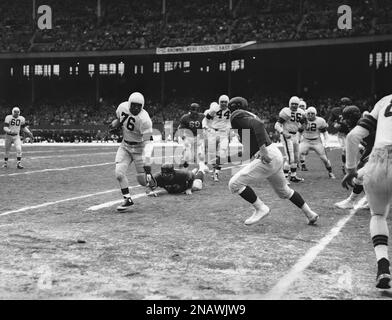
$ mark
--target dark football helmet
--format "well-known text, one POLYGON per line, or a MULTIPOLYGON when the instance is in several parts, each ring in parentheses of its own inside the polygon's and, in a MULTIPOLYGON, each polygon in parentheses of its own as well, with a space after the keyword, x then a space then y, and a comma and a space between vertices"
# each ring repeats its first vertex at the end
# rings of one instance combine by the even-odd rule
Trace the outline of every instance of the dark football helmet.
POLYGON ((234 97, 231 99, 230 100, 228 105, 231 112, 232 112, 238 109, 242 109, 246 110, 248 106, 248 103, 246 99, 238 96, 239 97, 234 97))
POLYGON ((352 103, 351 99, 347 97, 344 97, 340 99, 340 103, 343 108, 352 104, 352 103))
POLYGON ((168 178, 170 179, 174 177, 175 173, 174 165, 172 164, 163 164, 161 167, 161 174, 163 178, 168 178))
POLYGON ((343 122, 346 124, 349 129, 350 130, 354 128, 361 117, 361 112, 359 108, 355 106, 351 105, 350 106, 346 106, 343 110, 342 114, 343 122))
POLYGON ((200 105, 197 103, 192 103, 190 106, 190 111, 191 115, 197 115, 200 111, 200 105))

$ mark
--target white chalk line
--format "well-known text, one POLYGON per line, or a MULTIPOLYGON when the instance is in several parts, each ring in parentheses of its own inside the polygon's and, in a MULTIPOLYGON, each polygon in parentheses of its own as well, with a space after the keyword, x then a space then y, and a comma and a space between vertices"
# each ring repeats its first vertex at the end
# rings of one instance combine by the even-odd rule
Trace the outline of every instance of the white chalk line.
MULTIPOLYGON (((10 214, 23 212, 35 209, 46 207, 51 205, 55 205, 61 203, 73 201, 96 196, 115 192, 119 192, 119 191, 118 187, 117 189, 112 189, 104 191, 93 193, 75 197, 54 201, 44 203, 37 205, 31 206, 27 206, 19 209, 7 211, 0 213, 0 216, 10 215, 10 214)), ((139 185, 135 186, 131 186, 128 188, 133 189, 141 186, 139 185)))
POLYGON ((278 300, 283 299, 290 287, 302 274, 304 270, 308 268, 308 267, 316 258, 326 247, 340 232, 349 220, 353 217, 357 210, 352 209, 347 216, 339 220, 331 230, 314 246, 307 251, 305 255, 301 257, 285 276, 278 281, 264 296, 257 296, 248 297, 255 299, 278 300))
MULTIPOLYGON (((86 151, 93 150, 95 151, 100 150, 102 151, 106 149, 104 148, 80 148, 78 149, 51 149, 43 150, 29 151, 23 152, 24 157, 25 156, 37 153, 64 153, 72 151, 72 152, 76 151, 80 152, 81 151, 86 151)), ((11 151, 10 153, 11 155, 15 155, 16 153, 15 151, 11 151)))
POLYGON ((54 168, 38 170, 30 171, 19 172, 15 173, 5 174, 0 174, 0 177, 6 177, 13 176, 26 175, 31 174, 48 172, 61 171, 65 171, 83 168, 93 167, 97 167, 109 165, 114 165, 114 162, 107 162, 103 163, 93 164, 88 165, 76 166, 60 168, 54 168))

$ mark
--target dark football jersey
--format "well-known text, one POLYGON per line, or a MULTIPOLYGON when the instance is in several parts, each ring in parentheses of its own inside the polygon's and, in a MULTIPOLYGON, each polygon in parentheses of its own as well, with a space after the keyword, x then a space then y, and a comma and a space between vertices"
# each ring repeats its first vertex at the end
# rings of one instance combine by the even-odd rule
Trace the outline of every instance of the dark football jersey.
POLYGON ((257 152, 258 152, 261 146, 263 145, 267 146, 271 144, 271 141, 263 123, 256 115, 247 111, 239 109, 233 112, 230 119, 231 123, 233 129, 237 129, 240 139, 243 144, 243 148, 250 147, 249 153, 251 157, 257 152), (246 129, 250 130, 250 145, 248 146, 243 140, 243 130, 247 130, 246 129))
POLYGON ((350 130, 344 120, 342 115, 343 109, 340 107, 335 107, 331 109, 331 114, 328 121, 329 125, 332 127, 334 126, 334 122, 337 122, 339 125, 338 129, 336 130, 340 133, 344 134, 348 134, 348 133, 350 130))
POLYGON ((194 174, 190 171, 182 169, 175 169, 175 173, 173 178, 163 177, 161 173, 156 174, 154 177, 157 182, 157 186, 165 189, 169 193, 173 194, 182 193, 186 191, 187 189, 191 188, 194 180, 194 174))
POLYGON ((364 144, 365 149, 361 156, 360 163, 358 167, 363 166, 368 160, 370 154, 373 148, 375 142, 376 130, 376 125, 377 125, 373 117, 372 117, 368 115, 363 117, 359 120, 357 125, 361 126, 369 131, 369 135, 365 138, 363 139, 362 144, 363 146, 364 144))
POLYGON ((179 130, 180 129, 190 129, 195 137, 197 135, 197 131, 198 129, 202 129, 202 122, 204 118, 204 114, 200 113, 196 115, 191 115, 191 113, 190 113, 183 115, 180 120, 179 130))

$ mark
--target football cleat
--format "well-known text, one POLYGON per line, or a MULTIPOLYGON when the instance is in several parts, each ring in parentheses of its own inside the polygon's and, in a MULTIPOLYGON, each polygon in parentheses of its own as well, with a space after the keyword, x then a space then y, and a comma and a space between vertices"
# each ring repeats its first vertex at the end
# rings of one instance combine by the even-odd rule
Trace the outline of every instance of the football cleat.
POLYGON ((122 212, 129 211, 127 210, 131 209, 134 204, 131 198, 125 198, 122 204, 121 205, 117 207, 117 211, 122 212))
POLYGON ((291 182, 295 182, 296 183, 304 181, 304 179, 302 178, 300 178, 296 176, 291 176, 290 179, 291 182))
POLYGON ((376 282, 376 288, 381 289, 390 289, 391 287, 390 283, 391 279, 390 271, 389 268, 390 264, 388 260, 389 259, 383 258, 377 262, 378 266, 376 282))
POLYGON ((308 171, 308 169, 304 163, 302 166, 301 164, 301 171, 308 171))
POLYGON ((215 172, 213 175, 213 178, 215 182, 219 182, 219 174, 215 172))
POLYGON ((256 209, 252 216, 245 220, 245 225, 252 225, 258 222, 262 219, 266 217, 270 214, 270 208, 264 204, 261 209, 256 209))
POLYGON ((17 166, 15 166, 19 169, 23 169, 24 168, 20 162, 17 162, 17 166))
POLYGON ((356 205, 354 205, 354 209, 357 210, 366 210, 370 209, 369 206, 369 205, 366 195, 364 197, 360 199, 356 205))
POLYGON ((354 205, 359 195, 351 194, 348 198, 336 203, 335 202, 335 206, 341 209, 350 209, 354 208, 354 205))
POLYGON ((331 172, 328 173, 329 177, 329 178, 334 179, 336 179, 336 176, 331 172))
POLYGON ((308 221, 308 225, 315 225, 319 218, 319 215, 312 211, 312 214, 311 215, 307 215, 308 221))

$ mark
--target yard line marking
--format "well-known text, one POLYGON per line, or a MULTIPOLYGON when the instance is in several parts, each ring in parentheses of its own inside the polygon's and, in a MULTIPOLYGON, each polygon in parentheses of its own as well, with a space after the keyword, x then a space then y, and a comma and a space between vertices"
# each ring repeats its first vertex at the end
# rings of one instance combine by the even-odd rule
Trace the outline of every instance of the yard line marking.
MULTIPOLYGON (((97 211, 104 208, 107 208, 120 203, 123 202, 123 198, 122 200, 115 200, 104 203, 98 205, 92 206, 86 209, 85 211, 97 211)), ((132 199, 136 199, 147 196, 148 195, 144 192, 145 193, 141 193, 134 195, 131 196, 132 199)), ((167 192, 164 190, 159 190, 161 191, 157 191, 156 194, 160 194, 165 193, 167 192)))
MULTIPOLYGON (((75 197, 54 201, 48 202, 41 204, 33 206, 29 206, 14 210, 8 211, 1 213, 0 212, 0 216, 3 216, 15 213, 23 212, 48 206, 66 202, 83 199, 85 198, 92 197, 100 195, 119 191, 119 189, 112 189, 104 191, 90 194, 75 197)), ((139 185, 135 186, 131 186, 128 188, 133 189, 141 186, 139 185)))
POLYGON ((271 289, 263 297, 259 297, 255 299, 277 300, 282 299, 282 298, 292 284, 300 277, 302 273, 316 258, 326 247, 340 232, 347 222, 353 217, 357 210, 352 209, 347 216, 339 220, 333 228, 314 246, 307 251, 305 255, 300 258, 297 262, 283 278, 271 289))
MULTIPOLYGON (((96 211, 101 209, 106 208, 113 206, 122 202, 124 200, 115 200, 111 201, 96 205, 90 207, 85 210, 86 211, 96 211)), ((135 199, 146 196, 148 194, 144 193, 139 193, 141 194, 132 195, 131 198, 134 199, 135 199)), ((237 166, 232 166, 228 167, 222 168, 222 170, 228 170, 235 167, 239 167, 237 166)), ((161 190, 155 193, 161 194, 159 193, 166 193, 166 191, 165 190, 161 190)), ((243 165, 245 164, 241 165, 239 166, 245 166, 243 165)))
POLYGON ((0 177, 9 176, 14 176, 30 174, 46 172, 59 171, 66 171, 74 169, 85 168, 92 167, 96 167, 108 165, 114 165, 114 162, 108 162, 104 163, 94 164, 88 165, 76 166, 70 167, 58 168, 54 168, 38 170, 31 171, 21 172, 6 174, 0 174, 0 177))
MULTIPOLYGON (((70 150, 64 149, 61 150, 55 149, 40 150, 32 151, 33 150, 29 151, 23 152, 24 155, 39 153, 49 153, 51 152, 56 153, 60 153, 73 151, 77 151, 98 150, 106 150, 103 148, 82 148, 84 149, 78 148, 80 149, 68 149, 70 150)), ((16 152, 12 151, 11 154, 16 154, 16 152)))
POLYGON ((30 160, 43 159, 59 158, 68 157, 73 157, 88 156, 92 156, 110 154, 115 154, 115 151, 111 151, 113 152, 104 152, 92 153, 72 154, 68 154, 53 156, 43 156, 29 157, 24 158, 30 160))

